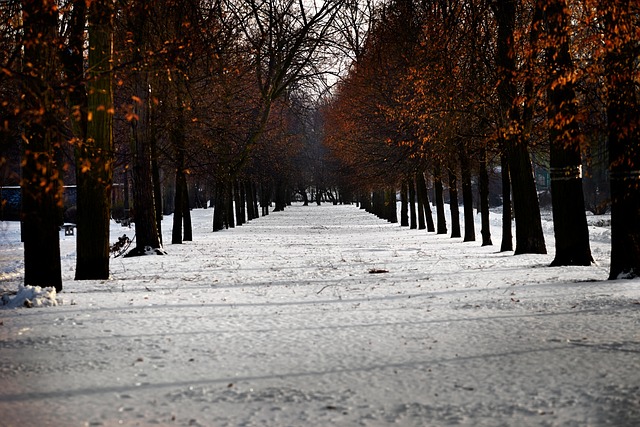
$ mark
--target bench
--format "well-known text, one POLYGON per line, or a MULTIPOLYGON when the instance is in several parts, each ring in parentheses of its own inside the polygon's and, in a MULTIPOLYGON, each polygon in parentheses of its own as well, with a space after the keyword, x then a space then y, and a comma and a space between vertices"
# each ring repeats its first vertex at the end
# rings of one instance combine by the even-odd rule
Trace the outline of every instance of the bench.
POLYGON ((74 224, 70 223, 66 223, 62 225, 62 227, 64 230, 65 237, 66 236, 73 236, 74 234, 74 228, 77 226, 74 224))

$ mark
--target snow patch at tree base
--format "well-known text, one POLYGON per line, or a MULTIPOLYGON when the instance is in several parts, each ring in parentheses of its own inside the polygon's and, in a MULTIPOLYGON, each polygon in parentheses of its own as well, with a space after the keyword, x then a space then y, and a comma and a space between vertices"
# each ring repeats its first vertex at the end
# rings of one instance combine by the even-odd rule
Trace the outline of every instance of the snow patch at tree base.
POLYGON ((3 293, 0 300, 0 307, 12 309, 22 307, 30 308, 37 307, 57 306, 63 304, 62 298, 58 297, 54 287, 41 288, 40 286, 33 286, 20 284, 16 293, 3 293))
POLYGON ((135 248, 130 251, 124 255, 125 258, 129 257, 133 257, 149 255, 166 255, 166 252, 160 248, 151 248, 150 246, 146 246, 143 248, 135 248))

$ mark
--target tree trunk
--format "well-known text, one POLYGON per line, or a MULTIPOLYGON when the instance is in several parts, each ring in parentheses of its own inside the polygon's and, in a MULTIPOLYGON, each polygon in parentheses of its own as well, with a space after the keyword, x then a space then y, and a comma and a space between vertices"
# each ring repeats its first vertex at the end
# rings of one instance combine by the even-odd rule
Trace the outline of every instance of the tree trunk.
POLYGON ((490 226, 489 195, 489 180, 487 168, 486 156, 487 156, 486 150, 483 146, 480 153, 479 172, 479 188, 481 223, 482 246, 487 246, 492 245, 490 226))
POLYGON ((384 212, 384 202, 385 204, 384 192, 378 189, 373 191, 372 206, 372 211, 374 215, 381 219, 385 219, 384 212))
POLYGON ((234 206, 233 185, 233 181, 230 181, 225 184, 225 196, 226 218, 226 223, 228 228, 235 228, 235 224, 234 213, 235 213, 234 206))
POLYGON ((153 190, 155 209, 155 215, 156 225, 160 246, 163 246, 162 226, 163 212, 162 191, 160 179, 160 169, 158 161, 157 142, 155 136, 150 140, 151 152, 151 170, 152 174, 153 190))
POLYGON ((246 197, 247 217, 247 221, 251 221, 255 218, 254 197, 253 189, 252 185, 250 181, 245 181, 243 185, 245 191, 246 197))
POLYGON ((183 236, 183 241, 192 241, 193 237, 192 224, 190 212, 191 209, 189 199, 190 201, 187 182, 186 175, 182 181, 183 189, 183 197, 182 212, 184 233, 183 236))
POLYGON ((413 177, 408 182, 409 203, 410 221, 410 229, 417 229, 416 203, 416 196, 415 185, 413 177))
POLYGON ((426 228, 425 219, 425 201, 423 195, 420 191, 418 180, 421 178, 421 174, 416 174, 413 178, 412 184, 416 184, 416 195, 418 219, 418 229, 422 230, 426 228))
POLYGON ((640 277, 640 192, 638 188, 640 181, 640 151, 637 144, 640 139, 640 107, 638 103, 636 82, 633 77, 637 72, 637 48, 638 38, 629 5, 628 1, 613 0, 605 5, 604 18, 607 35, 613 38, 610 49, 605 59, 606 82, 608 91, 607 110, 611 194, 611 261, 609 279, 627 279, 640 277))
POLYGON ((88 90, 88 114, 91 118, 87 123, 86 139, 78 141, 76 152, 77 214, 77 235, 76 239, 77 251, 75 280, 103 280, 109 278, 111 189, 113 178, 112 174, 113 130, 113 89, 111 67, 111 60, 113 25, 113 4, 105 0, 92 2, 89 11, 89 67, 88 90))
POLYGON ((401 190, 400 195, 401 193, 401 205, 400 220, 401 226, 405 227, 409 227, 409 210, 408 206, 409 202, 408 197, 408 185, 406 180, 402 182, 401 190))
POLYGON ((151 159, 151 136, 148 91, 148 83, 145 75, 140 73, 134 78, 138 96, 142 101, 134 107, 138 118, 132 121, 134 150, 133 171, 134 180, 133 185, 134 218, 136 237, 136 250, 131 254, 143 254, 147 248, 160 248, 159 234, 157 227, 151 159))
POLYGON ((309 204, 309 198, 307 194, 306 188, 304 186, 300 186, 299 188, 299 192, 300 194, 303 198, 303 206, 308 206, 309 204))
POLYGON ((397 213, 397 206, 396 191, 394 187, 385 191, 385 217, 389 222, 394 224, 398 222, 397 213))
POLYGON ((223 230, 225 227, 225 220, 226 210, 224 200, 224 187, 222 183, 218 183, 215 187, 214 194, 214 209, 212 231, 214 232, 223 230))
POLYGON ((459 216, 459 206, 457 184, 457 177, 455 173, 451 169, 450 168, 448 172, 449 178, 449 189, 450 201, 451 223, 451 238, 457 238, 461 237, 460 221, 459 216))
POLYGON ((271 190, 270 186, 267 186, 264 184, 261 185, 260 204, 262 211, 262 216, 266 216, 269 215, 270 196, 271 190))
POLYGON ((169 101, 176 111, 176 117, 175 122, 170 130, 170 138, 172 147, 174 152, 175 172, 175 193, 173 214, 172 235, 172 244, 182 244, 183 240, 183 232, 182 232, 184 208, 185 202, 188 204, 185 166, 186 143, 184 110, 181 105, 179 82, 177 81, 173 86, 176 90, 176 93, 169 96, 169 101))
POLYGON ((286 204, 286 187, 282 181, 278 180, 276 183, 275 192, 275 203, 274 212, 284 211, 286 204))
POLYGON ((522 143, 517 143, 508 150, 510 168, 510 175, 513 187, 513 203, 516 222, 516 244, 515 255, 532 253, 539 254, 547 254, 543 234, 537 193, 528 150, 522 143))
POLYGON ((447 234, 446 220, 445 216, 443 192, 443 186, 440 173, 440 167, 436 167, 434 174, 434 181, 436 204, 437 230, 437 234, 447 234))
POLYGON ((62 289, 59 236, 60 209, 62 205, 62 185, 56 158, 56 152, 59 148, 62 137, 57 131, 55 124, 54 93, 52 85, 56 81, 57 11, 52 2, 36 1, 24 1, 22 5, 24 36, 25 40, 23 70, 28 79, 23 79, 23 102, 25 118, 25 125, 23 137, 21 230, 24 244, 25 278, 25 285, 48 287, 54 287, 59 293, 62 289))
POLYGON ((245 197, 244 186, 242 186, 238 180, 234 180, 234 192, 236 196, 236 205, 235 203, 236 211, 236 222, 238 226, 242 225, 246 222, 245 211, 245 197))
POLYGON ((582 182, 579 125, 577 121, 577 102, 571 78, 574 69, 569 47, 569 43, 567 6, 565 0, 546 1, 538 7, 546 7, 546 22, 550 39, 546 56, 550 74, 548 92, 548 109, 552 206, 556 254, 551 266, 576 265, 590 265, 593 261, 590 248, 582 182))
POLYGON ((474 215, 473 194, 471 178, 471 168, 469 159, 465 151, 462 148, 459 154, 460 158, 461 171, 464 214, 464 226, 465 232, 463 241, 466 242, 475 241, 475 226, 474 215))
POLYGON ((371 213, 371 196, 369 192, 363 192, 361 195, 361 209, 365 210, 367 212, 371 213))
POLYGON ((131 209, 130 201, 130 197, 129 177, 128 166, 125 166, 123 173, 123 179, 124 183, 123 184, 124 200, 123 204, 124 210, 123 215, 126 220, 130 220, 130 207, 131 209))
POLYGON ((258 193, 257 189, 257 185, 253 182, 250 182, 250 187, 252 194, 254 215, 253 214, 254 219, 255 219, 259 218, 258 193))
POLYGON ((429 201, 427 184, 426 183, 425 176, 423 172, 419 172, 416 176, 417 187, 417 191, 418 199, 422 201, 422 205, 424 209, 425 216, 427 229, 428 232, 435 232, 435 224, 434 224, 430 201, 429 201))
POLYGON ((176 152, 176 162, 177 162, 175 178, 175 190, 174 205, 172 229, 172 244, 182 244, 183 234, 182 236, 183 214, 183 207, 185 198, 183 182, 184 178, 184 172, 181 166, 180 167, 182 153, 176 152))
POLYGON ((502 214, 502 229, 501 252, 509 251, 513 251, 512 220, 511 187, 510 175, 509 170, 509 165, 506 154, 503 149, 501 156, 501 170, 502 192, 503 207, 502 214))
MULTIPOLYGON (((156 249, 160 247, 160 240, 157 226, 152 171, 151 146, 152 142, 150 84, 148 71, 138 70, 133 77, 133 84, 136 101, 133 107, 134 117, 131 121, 133 136, 133 195, 136 248, 127 254, 131 256, 142 255, 149 249, 156 249)), ((146 28, 146 6, 141 2, 135 6, 137 10, 133 11, 134 21, 130 25, 136 29, 134 33, 135 44, 143 51, 146 44, 145 36, 146 28)), ((144 59, 138 53, 137 61, 142 64, 144 59)))

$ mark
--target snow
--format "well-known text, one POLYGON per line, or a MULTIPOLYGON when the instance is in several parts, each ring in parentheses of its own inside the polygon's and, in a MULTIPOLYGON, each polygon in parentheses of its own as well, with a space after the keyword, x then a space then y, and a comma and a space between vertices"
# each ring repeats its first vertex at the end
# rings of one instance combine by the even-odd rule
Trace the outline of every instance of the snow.
POLYGON ((18 284, 18 289, 15 295, 11 293, 3 293, 0 302, 0 306, 7 308, 30 307, 36 307, 55 306, 62 302, 57 297, 56 289, 52 287, 41 288, 40 286, 25 286, 22 284, 18 284))
MULTIPOLYGON (((547 235, 548 256, 499 253, 499 215, 492 218, 493 247, 389 224, 353 206, 294 206, 233 229, 211 234, 212 210, 193 210, 194 242, 165 246, 167 255, 111 259, 111 280, 74 282, 75 237, 61 235, 63 281, 62 304, 55 307, 0 309, 0 426, 500 426, 640 426, 640 280, 608 281, 610 231, 602 217, 589 216, 594 267, 549 268, 553 255, 553 236, 547 235)), ((23 280, 22 251, 17 223, 0 223, 0 288, 16 292, 23 280)), ((113 223, 113 239, 133 231, 113 223)), ((165 243, 170 241, 171 217, 163 222, 165 243)), ((552 234, 551 215, 544 214, 544 231, 552 234)))

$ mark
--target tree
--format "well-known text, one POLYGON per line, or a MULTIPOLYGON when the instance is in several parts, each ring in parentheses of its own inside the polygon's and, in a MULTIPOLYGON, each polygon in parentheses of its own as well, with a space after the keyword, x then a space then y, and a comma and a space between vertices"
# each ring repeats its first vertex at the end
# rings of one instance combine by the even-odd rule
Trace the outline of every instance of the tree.
MULTIPOLYGON (((492 246, 489 212, 489 180, 487 168, 487 151, 485 147, 482 147, 480 154, 479 169, 479 179, 478 179, 480 198, 481 228, 482 246, 492 246)), ((509 232, 510 230, 510 223, 509 225, 509 232)))
POLYGON ((292 90, 310 82, 312 77, 320 75, 323 71, 317 67, 322 65, 322 53, 339 10, 343 5, 342 0, 331 0, 320 3, 307 4, 303 2, 271 0, 246 2, 224 1, 229 14, 233 18, 229 24, 237 26, 241 31, 254 67, 254 74, 259 94, 258 103, 253 110, 251 125, 242 153, 231 170, 232 175, 236 175, 241 167, 245 165, 253 148, 259 141, 266 128, 274 102, 292 90))
POLYGON ((638 102, 637 75, 638 41, 638 5, 634 2, 619 0, 608 2, 599 2, 605 26, 607 43, 604 64, 607 92, 607 121, 611 185, 611 256, 610 279, 634 278, 640 276, 640 199, 638 166, 640 165, 640 151, 637 144, 640 139, 640 106, 638 102))
POLYGON ((500 127, 500 137, 506 153, 511 181, 513 198, 513 203, 516 219, 516 243, 515 254, 537 253, 544 254, 546 250, 542 229, 539 205, 529 152, 527 144, 524 119, 518 103, 518 89, 515 78, 518 72, 516 61, 515 42, 514 40, 518 1, 514 0, 494 1, 492 5, 498 28, 497 33, 496 60, 499 79, 497 90, 503 115, 500 127))
POLYGON ((459 212, 459 206, 458 193, 457 176, 455 172, 451 167, 448 169, 449 197, 451 219, 451 238, 457 238, 461 237, 460 221, 459 212))
POLYGON ((57 27, 58 9, 52 1, 22 1, 24 35, 23 46, 22 93, 23 103, 22 118, 25 128, 22 137, 23 146, 22 173, 22 209, 21 214, 25 267, 25 285, 41 286, 45 287, 52 286, 58 291, 62 291, 62 281, 60 261, 59 230, 60 215, 62 203, 62 185, 59 167, 56 157, 62 140, 59 123, 56 116, 56 111, 60 106, 54 88, 57 77, 58 64, 56 47, 58 46, 57 27))
MULTIPOLYGON (((86 137, 76 138, 77 221, 77 238, 76 280, 86 280, 107 279, 109 275, 109 259, 110 251, 109 232, 110 220, 113 154, 113 116, 115 111, 113 101, 112 49, 114 4, 109 0, 97 0, 90 3, 89 11, 89 59, 88 63, 86 137)), ((83 2, 75 2, 74 13, 82 14, 83 2)), ((82 115, 83 105, 72 105, 77 114, 82 115)), ((78 86, 74 92, 83 89, 78 86)))
POLYGON ((435 195, 437 226, 437 234, 446 234, 447 230, 445 213, 443 193, 443 186, 441 174, 441 169, 440 165, 436 165, 434 172, 434 181, 435 195))
POLYGON ((141 2, 135 2, 130 8, 130 17, 129 26, 133 51, 131 55, 136 66, 132 78, 133 90, 130 119, 133 143, 133 184, 134 218, 136 234, 136 248, 127 255, 143 255, 149 250, 160 248, 160 239, 157 224, 153 182, 151 164, 151 145, 155 143, 155 138, 151 111, 153 102, 152 95, 152 76, 145 63, 145 54, 148 47, 149 4, 141 2))
POLYGON ((577 99, 574 89, 575 74, 570 51, 569 18, 569 11, 565 0, 540 1, 536 3, 537 14, 541 19, 544 14, 544 22, 534 20, 533 25, 546 25, 548 38, 544 45, 548 72, 547 107, 547 116, 549 129, 552 206, 556 252, 552 266, 573 265, 589 265, 593 262, 590 249, 582 182, 582 168, 577 103, 577 99))
POLYGON ((468 156, 465 149, 461 148, 459 153, 461 170, 462 186, 464 210, 464 223, 465 232, 463 241, 467 242, 471 241, 475 241, 475 228, 473 200, 473 196, 471 174, 471 168, 468 156))
MULTIPOLYGON (((172 233, 172 244, 181 244, 183 240, 182 226, 186 215, 189 215, 188 202, 188 193, 185 168, 185 153, 186 149, 185 142, 185 121, 183 109, 178 106, 176 121, 170 132, 170 136, 175 154, 175 190, 174 211, 172 233)), ((179 104, 183 101, 176 96, 174 100, 175 104, 179 104)))

